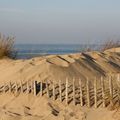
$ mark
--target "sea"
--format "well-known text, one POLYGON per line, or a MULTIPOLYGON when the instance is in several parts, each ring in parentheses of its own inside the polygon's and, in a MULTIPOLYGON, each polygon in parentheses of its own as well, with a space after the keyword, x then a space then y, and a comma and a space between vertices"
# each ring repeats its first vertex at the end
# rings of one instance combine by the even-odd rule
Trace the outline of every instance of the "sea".
POLYGON ((93 45, 81 44, 17 44, 15 45, 15 49, 17 52, 17 59, 28 59, 34 57, 42 56, 44 55, 59 54, 64 54, 77 53, 81 52, 87 49, 90 49, 95 50, 100 48, 100 45, 92 44, 93 45))

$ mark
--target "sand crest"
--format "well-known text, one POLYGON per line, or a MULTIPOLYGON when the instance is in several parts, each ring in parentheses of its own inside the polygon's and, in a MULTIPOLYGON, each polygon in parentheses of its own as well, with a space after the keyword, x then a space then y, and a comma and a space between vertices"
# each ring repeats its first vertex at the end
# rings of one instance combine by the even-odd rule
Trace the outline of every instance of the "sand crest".
MULTIPOLYGON (((50 80, 51 82, 53 81, 57 83, 60 79, 64 83, 66 78, 68 78, 72 83, 72 78, 77 78, 75 79, 81 78, 84 82, 88 76, 92 84, 95 76, 99 78, 100 76, 104 76, 104 77, 110 74, 115 74, 119 73, 120 69, 120 53, 119 51, 120 49, 116 48, 117 53, 113 51, 115 50, 108 50, 102 53, 103 52, 95 52, 97 51, 92 52, 76 54, 60 55, 51 55, 42 57, 38 57, 27 60, 14 60, 4 59, 0 60, 0 84, 7 83, 10 81, 15 82, 15 81, 20 82, 21 80, 24 81, 31 81, 35 80, 40 81, 50 80)), ((118 120, 120 116, 116 110, 111 111, 105 108, 100 108, 96 109, 92 108, 80 107, 78 104, 75 108, 72 104, 70 106, 66 106, 63 104, 57 101, 53 102, 52 100, 48 100, 47 97, 34 96, 31 94, 28 95, 24 94, 20 94, 16 95, 8 93, 4 94, 5 93, 0 93, 0 120, 54 120, 58 119, 59 120, 108 120, 118 120)))

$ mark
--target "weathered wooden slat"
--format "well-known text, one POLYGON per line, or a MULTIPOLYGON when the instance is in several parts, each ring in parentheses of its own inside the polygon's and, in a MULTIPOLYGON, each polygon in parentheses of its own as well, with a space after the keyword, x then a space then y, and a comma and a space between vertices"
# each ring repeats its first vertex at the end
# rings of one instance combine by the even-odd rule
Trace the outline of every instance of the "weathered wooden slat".
POLYGON ((53 100, 57 99, 56 98, 55 87, 55 82, 53 80, 53 100))
POLYGON ((87 96, 86 94, 87 100, 87 106, 90 107, 90 93, 89 88, 90 90, 89 86, 90 88, 89 83, 88 77, 87 76, 86 85, 86 92, 87 96))
POLYGON ((68 78, 66 78, 66 105, 68 105, 68 78))
POLYGON ((50 97, 49 92, 49 88, 48 81, 46 81, 46 85, 47 95, 48 99, 50 97))
POLYGON ((27 87, 26 94, 29 94, 30 87, 29 86, 29 81, 27 81, 26 84, 27 87))
POLYGON ((118 85, 117 90, 118 101, 119 107, 120 105, 120 74, 117 74, 117 80, 118 84, 117 82, 118 85))
POLYGON ((20 80, 20 83, 21 93, 25 92, 23 90, 23 84, 22 80, 20 80))
POLYGON ((82 81, 83 80, 79 79, 79 84, 80 88, 79 86, 80 90, 80 105, 83 106, 83 94, 82 85, 82 81))
POLYGON ((102 96, 102 101, 103 107, 106 107, 105 94, 105 89, 104 80, 102 76, 101 78, 101 84, 102 96))
POLYGON ((3 88, 3 92, 6 93, 6 83, 4 82, 3 88))
POLYGON ((73 105, 76 105, 76 101, 75 94, 75 78, 73 78, 73 105))
POLYGON ((40 96, 43 96, 43 82, 41 80, 40 85, 40 96))
POLYGON ((18 84, 16 80, 15 82, 15 91, 17 94, 18 90, 18 84))
POLYGON ((62 91, 61 80, 59 80, 59 90, 60 102, 62 102, 62 91))
POLYGON ((110 105, 114 106, 113 105, 113 87, 112 80, 112 76, 109 76, 109 87, 110 99, 110 105))
POLYGON ((12 84, 10 80, 8 87, 9 85, 9 91, 11 94, 12 90, 12 84))
POLYGON ((95 76, 94 83, 94 107, 97 108, 97 78, 95 76))
POLYGON ((37 88, 36 84, 37 86, 37 81, 34 80, 33 85, 34 85, 33 90, 34 88, 34 96, 38 95, 37 94, 37 88))

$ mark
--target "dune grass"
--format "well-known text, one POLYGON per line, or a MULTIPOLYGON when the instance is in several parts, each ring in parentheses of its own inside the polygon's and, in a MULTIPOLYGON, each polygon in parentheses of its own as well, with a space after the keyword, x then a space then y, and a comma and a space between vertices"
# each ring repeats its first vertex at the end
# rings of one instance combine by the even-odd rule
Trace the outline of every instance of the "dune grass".
POLYGON ((104 50, 115 48, 120 47, 120 41, 108 40, 110 41, 104 41, 106 42, 102 45, 101 50, 102 51, 106 51, 104 50))
MULTIPOLYGON (((89 47, 90 45, 85 46, 83 50, 80 52, 88 52, 95 51, 104 52, 106 50, 114 48, 120 47, 120 41, 112 40, 107 40, 102 44, 97 46, 100 46, 97 48, 91 47, 93 48, 89 47)), ((95 47, 96 47, 96 46, 95 45, 95 47)))
POLYGON ((10 36, 7 37, 1 34, 0 35, 0 58, 9 57, 7 58, 15 59, 17 54, 16 50, 14 48, 14 39, 15 41, 14 37, 10 37, 10 36))

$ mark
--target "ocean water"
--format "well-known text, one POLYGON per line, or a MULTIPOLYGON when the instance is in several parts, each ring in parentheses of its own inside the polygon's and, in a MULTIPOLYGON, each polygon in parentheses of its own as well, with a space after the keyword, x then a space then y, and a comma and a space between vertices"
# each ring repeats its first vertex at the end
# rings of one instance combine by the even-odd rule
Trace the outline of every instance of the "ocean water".
POLYGON ((84 45, 78 44, 17 44, 16 46, 15 44, 15 48, 17 51, 17 58, 27 59, 30 58, 37 56, 47 55, 54 54, 65 54, 74 53, 78 53, 82 51, 87 48, 97 49, 100 47, 97 45, 89 45, 89 46, 85 44, 84 45))

